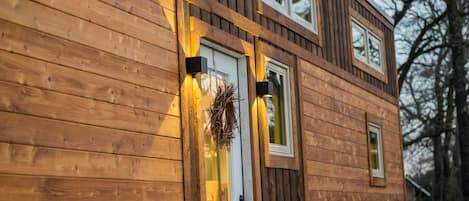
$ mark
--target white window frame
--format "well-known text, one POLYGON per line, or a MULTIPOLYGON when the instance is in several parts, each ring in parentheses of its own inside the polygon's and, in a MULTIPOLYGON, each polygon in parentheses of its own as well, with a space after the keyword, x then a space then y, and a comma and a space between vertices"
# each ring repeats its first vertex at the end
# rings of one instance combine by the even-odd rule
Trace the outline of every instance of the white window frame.
POLYGON ((367 64, 375 70, 381 73, 382 74, 384 74, 383 48, 382 39, 372 32, 365 26, 360 23, 359 21, 352 17, 352 26, 351 31, 352 39, 351 37, 352 47, 352 51, 355 58, 367 64), (355 54, 355 52, 353 48, 353 32, 352 28, 355 27, 364 31, 364 38, 365 52, 366 58, 363 58, 363 56, 355 54), (370 61, 369 46, 369 39, 376 40, 379 44, 379 49, 380 65, 376 65, 376 64, 370 61))
POLYGON ((286 145, 281 145, 272 143, 271 144, 269 140, 269 150, 270 154, 275 155, 287 157, 294 157, 294 151, 292 121, 291 97, 290 82, 290 78, 288 66, 267 57, 265 57, 266 72, 271 71, 275 72, 284 77, 284 92, 283 97, 285 101, 284 107, 285 115, 285 129, 286 145))
POLYGON ((367 47, 367 43, 366 39, 367 39, 366 35, 367 33, 366 29, 359 25, 355 23, 352 23, 352 28, 351 32, 352 36, 352 50, 355 57, 361 61, 365 63, 367 63, 367 53, 368 55, 367 47), (355 54, 355 50, 353 46, 353 28, 355 28, 359 30, 363 33, 364 46, 365 52, 365 56, 359 55, 360 54, 355 54))
MULTIPOLYGON (((372 176, 375 177, 384 178, 384 163, 383 159, 384 155, 383 156, 382 134, 382 130, 380 126, 373 123, 368 123, 368 127, 369 131, 368 135, 370 135, 370 132, 374 132, 377 134, 378 148, 379 167, 381 168, 377 169, 372 169, 372 176)), ((370 153, 371 151, 371 147, 369 151, 370 153)), ((371 139, 370 142, 371 144, 371 139)))
MULTIPOLYGON (((372 32, 368 32, 368 40, 373 40, 379 44, 378 51, 379 49, 379 53, 380 65, 375 64, 374 62, 371 62, 371 58, 372 57, 368 56, 368 63, 376 70, 382 73, 384 73, 383 69, 383 65, 382 46, 382 41, 374 34, 372 32)), ((369 45, 367 49, 368 51, 366 52, 369 52, 369 47, 370 49, 369 45)), ((368 44, 368 41, 367 42, 368 44)))
POLYGON ((317 14, 318 16, 316 0, 310 0, 311 2, 311 22, 309 22, 297 15, 292 11, 292 0, 284 0, 285 2, 285 6, 282 5, 278 3, 274 0, 261 0, 279 12, 283 14, 299 24, 309 30, 316 34, 318 34, 318 23, 317 14))

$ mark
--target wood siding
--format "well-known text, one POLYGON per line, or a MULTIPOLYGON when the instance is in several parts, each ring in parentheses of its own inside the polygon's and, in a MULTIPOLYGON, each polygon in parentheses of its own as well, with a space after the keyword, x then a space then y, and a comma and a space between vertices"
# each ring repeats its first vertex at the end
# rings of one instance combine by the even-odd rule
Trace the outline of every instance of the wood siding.
POLYGON ((227 0, 195 0, 189 3, 189 15, 242 40, 251 42, 251 36, 245 37, 244 32, 259 40, 296 58, 301 65, 296 66, 303 83, 297 86, 303 99, 299 100, 302 110, 300 114, 302 133, 299 146, 303 146, 301 164, 305 166, 299 170, 292 170, 266 167, 261 161, 261 185, 263 201, 307 200, 404 200, 403 177, 400 134, 398 116, 396 78, 396 67, 394 53, 393 27, 364 0, 348 0, 340 1, 318 0, 320 9, 319 38, 311 37, 296 24, 274 10, 259 10, 259 1, 227 0), (386 82, 369 74, 352 64, 349 9, 353 10, 380 30, 384 36, 386 72, 386 82), (387 183, 385 187, 370 187, 365 112, 381 117, 386 122, 384 134, 386 151, 385 158, 387 183))
POLYGON ((195 102, 191 83, 185 73, 185 57, 196 55, 201 37, 244 55, 248 59, 249 99, 251 106, 256 104, 255 81, 257 77, 259 42, 288 55, 296 76, 295 91, 297 99, 299 169, 269 168, 265 164, 260 131, 257 108, 252 108, 251 123, 254 197, 256 201, 272 201, 373 200, 404 201, 404 185, 401 144, 399 127, 393 28, 366 0, 319 0, 319 35, 313 34, 280 13, 262 6, 262 0, 91 0, 69 1, 47 0, 3 0, 0 6, 0 200, 14 201, 29 200, 200 200, 203 181, 200 175, 203 153, 196 145, 192 107, 195 102), (384 33, 387 83, 352 65, 350 35, 349 8, 354 10, 384 33), (386 187, 370 187, 365 112, 382 119, 385 155, 386 187))
POLYGON ((402 157, 398 114, 398 107, 375 96, 305 61, 301 61, 300 65, 302 81, 301 85, 304 119, 303 148, 304 152, 306 200, 404 200, 404 185, 402 165, 402 157), (366 122, 365 113, 369 113, 383 119, 382 132, 384 148, 386 187, 374 187, 370 186, 367 143, 366 122))
POLYGON ((179 70, 177 56, 177 42, 175 30, 175 0, 149 1, 110 0, 61 1, 45 0, 7 0, 0 3, 0 121, 0 190, 1 200, 15 201, 26 200, 183 200, 183 176, 179 94, 179 70))
MULTIPOLYGON (((315 37, 311 38, 312 33, 276 11, 272 10, 269 14, 258 11, 258 5, 261 0, 246 1, 242 0, 216 0, 221 4, 252 22, 262 27, 262 32, 250 30, 253 26, 240 27, 243 31, 273 42, 273 37, 263 32, 270 32, 280 39, 290 42, 307 53, 325 60, 333 65, 330 70, 337 72, 338 68, 366 83, 367 87, 375 88, 378 93, 385 93, 395 98, 398 98, 396 85, 393 81, 397 79, 395 74, 396 68, 394 48, 394 35, 392 25, 379 15, 377 11, 373 8, 364 0, 343 0, 339 1, 319 0, 319 16, 320 22, 318 26, 319 32, 319 37, 323 40, 316 41, 315 37), (349 14, 348 8, 354 9, 384 33, 385 57, 385 61, 387 68, 387 79, 391 81, 387 83, 352 65, 351 50, 349 14)), ((208 16, 222 12, 215 6, 211 0, 195 0, 191 5, 191 11, 196 10, 198 12, 191 12, 191 16, 206 20, 207 23, 213 23, 208 16), (205 11, 206 15, 202 15, 205 11)), ((291 51, 295 54, 300 54, 285 44, 276 44, 291 51)), ((244 20, 240 20, 238 16, 235 16, 237 23, 241 25, 245 25, 244 20)), ((228 23, 233 23, 234 19, 228 19, 228 23)), ((231 32, 228 26, 225 30, 231 32)))

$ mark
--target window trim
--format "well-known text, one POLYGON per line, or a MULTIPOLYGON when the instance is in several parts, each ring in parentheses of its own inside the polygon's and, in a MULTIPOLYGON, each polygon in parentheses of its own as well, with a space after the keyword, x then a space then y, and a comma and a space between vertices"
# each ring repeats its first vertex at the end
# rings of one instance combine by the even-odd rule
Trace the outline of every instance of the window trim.
MULTIPOLYGON (((358 20, 353 17, 352 18, 352 27, 357 27, 363 30, 364 32, 364 37, 365 43, 364 41, 365 49, 365 58, 359 55, 356 55, 354 51, 353 55, 355 58, 360 60, 368 65, 374 70, 384 75, 384 68, 382 60, 382 55, 383 50, 382 45, 382 39, 375 34, 368 28, 360 23, 358 20), (371 62, 370 55, 370 48, 369 41, 370 39, 375 40, 377 40, 379 44, 379 54, 381 63, 380 65, 374 64, 376 63, 371 62)), ((352 52, 353 50, 353 32, 352 34, 352 52)))
POLYGON ((299 141, 301 138, 301 130, 300 126, 301 122, 299 104, 297 95, 300 95, 298 91, 299 71, 295 70, 298 64, 295 56, 289 53, 268 44, 259 40, 256 43, 256 68, 255 81, 265 81, 266 63, 266 58, 272 58, 276 61, 281 63, 288 69, 290 82, 289 81, 291 104, 292 141, 293 149, 293 157, 288 157, 270 154, 269 148, 270 150, 269 142, 270 142, 268 129, 266 100, 262 97, 256 97, 256 103, 257 107, 255 109, 257 112, 259 140, 260 142, 261 163, 263 164, 263 167, 272 168, 277 168, 293 170, 299 170, 301 165, 302 145, 299 141))
POLYGON ((310 0, 311 2, 311 8, 310 6, 311 14, 311 22, 309 22, 302 18, 292 11, 292 7, 293 5, 292 0, 284 0, 286 5, 284 6, 281 5, 274 0, 259 0, 262 2, 266 4, 275 10, 286 16, 286 17, 300 25, 304 28, 312 32, 317 35, 318 35, 319 31, 319 22, 318 16, 317 1, 319 0, 310 0))
MULTIPOLYGON (((377 140, 378 144, 378 157, 379 169, 372 169, 372 173, 373 177, 385 178, 384 177, 384 164, 383 157, 384 157, 382 141, 382 131, 381 126, 377 125, 373 123, 369 122, 368 125, 368 136, 372 132, 376 133, 378 138, 377 140)), ((371 140, 370 142, 370 147, 371 145, 371 140)), ((371 147, 369 151, 371 152, 371 147)))
POLYGON ((374 115, 367 112, 365 115, 366 123, 367 145, 368 154, 369 170, 370 182, 370 186, 379 187, 385 187, 386 185, 386 167, 385 165, 386 161, 384 153, 385 153, 385 149, 383 135, 384 137, 383 129, 383 125, 382 127, 384 121, 380 118, 374 115), (380 132, 379 134, 380 138, 378 141, 381 148, 381 151, 379 151, 380 159, 380 165, 381 169, 377 172, 379 174, 375 174, 376 172, 372 167, 371 144, 370 131, 371 131, 370 127, 374 127, 378 128, 380 132))
MULTIPOLYGON (((366 63, 367 59, 368 61, 368 55, 367 57, 368 51, 366 50, 368 46, 367 45, 367 29, 362 26, 356 23, 353 23, 352 24, 351 32, 352 36, 352 48, 353 56, 361 61, 366 63), (360 30, 363 34, 364 45, 365 51, 365 56, 360 55, 356 55, 355 52, 353 45, 353 28, 355 28, 360 29, 360 30)), ((353 20, 351 21, 353 22, 353 20)))
POLYGON ((349 8, 349 24, 350 22, 348 33, 349 31, 350 45, 350 56, 352 60, 352 65, 357 68, 384 82, 386 84, 388 84, 387 66, 386 59, 386 52, 384 39, 385 37, 383 31, 375 26, 367 20, 359 13, 352 8, 349 8), (365 30, 365 45, 366 57, 365 59, 357 57, 355 54, 353 46, 353 37, 352 28, 355 25, 360 28, 365 30), (379 50, 380 52, 380 58, 381 64, 382 65, 378 66, 369 61, 369 41, 370 35, 378 39, 380 46, 379 50))
POLYGON ((265 66, 266 72, 270 70, 276 72, 284 77, 284 92, 283 97, 285 101, 284 107, 285 111, 285 129, 286 145, 280 145, 273 143, 269 143, 269 150, 270 154, 275 155, 294 158, 294 148, 292 128, 292 117, 291 98, 290 93, 291 95, 290 81, 291 83, 289 71, 287 66, 275 60, 265 56, 265 66))
POLYGON ((284 0, 286 5, 285 6, 281 5, 274 0, 260 0, 265 3, 277 11, 285 15, 285 16, 289 17, 289 2, 292 0, 284 0))
MULTIPOLYGON (((383 57, 382 39, 381 39, 373 33, 370 31, 368 31, 367 34, 367 45, 369 41, 370 40, 374 40, 378 42, 379 46, 379 53, 380 65, 378 65, 373 62, 371 62, 371 58, 368 54, 368 64, 372 66, 374 69, 383 74, 384 74, 383 57), (368 37, 369 36, 371 37, 368 37)), ((368 49, 367 53, 369 54, 370 50, 370 45, 368 45, 367 49, 368 49)))

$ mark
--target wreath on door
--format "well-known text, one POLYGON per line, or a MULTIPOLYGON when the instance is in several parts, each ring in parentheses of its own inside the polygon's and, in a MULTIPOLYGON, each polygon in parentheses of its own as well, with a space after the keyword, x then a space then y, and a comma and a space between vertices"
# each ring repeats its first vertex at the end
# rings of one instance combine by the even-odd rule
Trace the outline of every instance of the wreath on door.
POLYGON ((210 128, 213 136, 217 143, 218 147, 226 147, 229 149, 234 138, 234 129, 237 128, 237 120, 235 106, 234 102, 236 101, 235 94, 235 87, 231 84, 223 84, 219 86, 218 85, 215 97, 210 109, 210 128))

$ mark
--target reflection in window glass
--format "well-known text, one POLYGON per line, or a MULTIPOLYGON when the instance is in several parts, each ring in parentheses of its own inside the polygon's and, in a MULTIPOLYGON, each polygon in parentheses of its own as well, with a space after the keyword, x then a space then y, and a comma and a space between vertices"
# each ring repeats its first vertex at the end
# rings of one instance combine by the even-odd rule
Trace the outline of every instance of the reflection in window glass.
POLYGON ((292 0, 292 9, 293 13, 300 17, 306 21, 311 23, 312 21, 312 14, 311 16, 312 11, 311 0, 292 0))
POLYGON ((317 20, 316 1, 318 0, 261 0, 281 13, 294 20, 299 24, 312 31, 317 33, 317 20))
POLYGON ((352 38, 353 48, 355 56, 359 57, 360 58, 366 58, 365 39, 365 31, 360 28, 354 25, 353 27, 352 25, 352 38))
MULTIPOLYGON (((370 62, 378 66, 381 66, 381 61, 380 48, 380 44, 379 40, 374 37, 370 35, 369 40, 369 58, 370 62)), ((381 71, 383 69, 377 69, 381 71)))
POLYGON ((379 157, 378 140, 378 135, 376 132, 370 131, 370 137, 371 151, 370 149, 371 155, 371 161, 372 169, 377 170, 381 169, 380 168, 379 163, 379 157))
POLYGON ((373 68, 379 72, 384 74, 384 67, 382 63, 381 52, 381 40, 374 35, 371 31, 365 28, 356 21, 352 19, 352 29, 351 27, 352 35, 352 44, 354 56, 358 59, 364 63, 369 64, 373 68))
POLYGON ((275 2, 276 2, 282 6, 285 6, 285 0, 275 0, 275 2))
POLYGON ((369 124, 369 141, 370 145, 369 149, 370 155, 370 160, 372 172, 373 176, 378 177, 384 177, 383 153, 382 142, 382 136, 381 129, 377 126, 373 124, 369 124))
POLYGON ((273 92, 271 97, 267 98, 268 121, 269 131, 269 137, 270 143, 281 145, 287 145, 286 139, 285 120, 285 115, 284 78, 282 75, 274 71, 268 70, 267 73, 267 80, 273 84, 273 92))
POLYGON ((216 140, 211 132, 210 125, 210 114, 209 110, 216 94, 217 86, 225 83, 228 76, 226 74, 209 69, 208 75, 201 77, 200 83, 201 89, 201 106, 204 113, 203 123, 204 127, 204 154, 206 199, 208 201, 228 201, 231 199, 230 172, 230 150, 225 147, 223 148, 217 148, 216 140))

